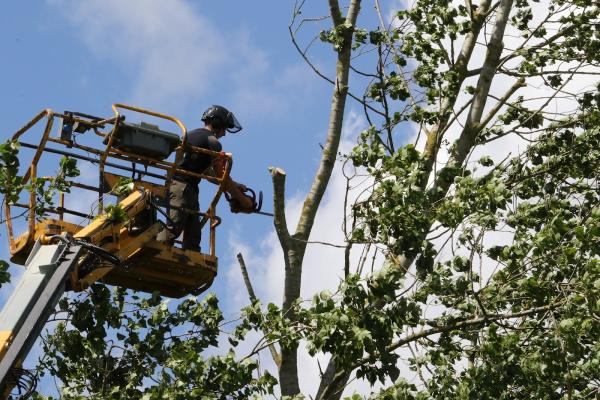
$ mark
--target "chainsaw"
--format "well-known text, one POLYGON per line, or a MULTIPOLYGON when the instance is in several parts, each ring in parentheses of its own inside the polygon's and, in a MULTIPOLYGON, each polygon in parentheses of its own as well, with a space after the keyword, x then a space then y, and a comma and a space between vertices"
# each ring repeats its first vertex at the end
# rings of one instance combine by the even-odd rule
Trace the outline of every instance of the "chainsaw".
MULTIPOLYGON (((252 189, 247 187, 241 192, 246 196, 252 200, 253 206, 249 213, 253 213, 267 216, 274 217, 275 214, 261 211, 263 200, 263 192, 259 190, 258 201, 257 203, 257 199, 256 192, 252 189)), ((229 203, 236 202, 227 192, 224 192, 225 198, 229 203)))

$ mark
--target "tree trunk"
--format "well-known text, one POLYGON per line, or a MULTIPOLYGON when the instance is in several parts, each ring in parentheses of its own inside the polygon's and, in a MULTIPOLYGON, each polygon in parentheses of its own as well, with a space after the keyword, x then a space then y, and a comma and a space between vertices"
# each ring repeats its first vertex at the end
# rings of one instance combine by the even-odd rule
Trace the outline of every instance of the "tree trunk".
MULTIPOLYGON (((448 165, 461 166, 472 149, 475 144, 476 137, 481 129, 480 123, 488 96, 493 78, 499 65, 501 55, 503 48, 503 41, 505 29, 509 18, 513 0, 502 0, 497 10, 495 25, 491 35, 489 43, 487 47, 486 57, 481 71, 466 124, 450 156, 448 165)), ((446 193, 455 177, 446 177, 439 180, 440 193, 446 193)))
POLYGON ((444 116, 441 121, 432 128, 428 135, 425 146, 424 151, 425 162, 423 179, 420 187, 424 190, 428 182, 429 176, 433 168, 437 156, 437 152, 445 129, 451 115, 450 110, 452 110, 455 104, 462 85, 467 76, 468 70, 468 65, 475 47, 481 30, 485 22, 486 16, 490 9, 491 0, 482 0, 474 14, 472 20, 472 29, 466 36, 456 61, 452 67, 457 76, 457 81, 455 89, 453 93, 444 98, 440 110, 440 114, 444 116))
MULTIPOLYGON (((340 29, 343 36, 343 44, 338 51, 338 56, 336 68, 336 76, 332 97, 327 140, 322 155, 319 167, 315 176, 310 190, 304 202, 299 222, 295 234, 290 236, 282 209, 283 200, 283 182, 278 182, 279 188, 275 190, 275 225, 284 254, 284 258, 286 267, 284 288, 283 311, 291 322, 295 321, 296 315, 291 307, 300 296, 303 257, 306 249, 306 242, 309 238, 317 211, 326 189, 334 167, 340 141, 347 94, 353 33, 360 7, 361 0, 352 0, 350 4, 346 18, 342 18, 337 0, 329 0, 330 11, 335 29, 340 29)), ((300 393, 298 380, 297 359, 297 344, 289 347, 281 347, 281 366, 279 370, 279 378, 282 395, 292 396, 300 393)), ((276 170, 272 169, 273 180, 275 186, 276 170)))
POLYGON ((336 400, 340 398, 343 392, 343 390, 350 376, 350 373, 344 371, 336 377, 336 357, 332 356, 322 377, 316 397, 316 400, 336 400))

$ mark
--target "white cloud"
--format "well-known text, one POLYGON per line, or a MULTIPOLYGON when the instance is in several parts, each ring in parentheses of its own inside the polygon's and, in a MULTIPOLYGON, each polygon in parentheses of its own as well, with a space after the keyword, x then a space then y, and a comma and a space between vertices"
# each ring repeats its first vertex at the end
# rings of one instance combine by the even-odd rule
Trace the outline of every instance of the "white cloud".
MULTIPOLYGON (((196 99, 209 91, 219 79, 218 74, 227 62, 231 61, 232 53, 241 49, 239 41, 236 48, 230 48, 224 34, 218 31, 216 26, 192 7, 190 2, 179 0, 166 2, 158 0, 92 0, 84 2, 69 0, 54 0, 49 3, 63 8, 67 17, 91 52, 103 62, 121 67, 131 77, 130 88, 132 93, 130 101, 150 107, 167 107, 172 109, 189 99, 196 99)), ((246 65, 256 58, 251 48, 246 48, 244 61, 246 65)))
POLYGON ((231 31, 222 31, 215 23, 204 16, 189 0, 172 0, 167 3, 160 0, 91 0, 84 2, 69 0, 46 0, 51 4, 62 8, 67 19, 77 31, 79 38, 99 61, 123 71, 124 76, 118 76, 119 81, 128 80, 126 91, 130 93, 126 99, 114 99, 169 113, 180 114, 185 107, 198 107, 197 103, 226 102, 243 114, 251 115, 266 110, 273 114, 282 114, 290 111, 310 94, 314 83, 318 81, 303 64, 295 64, 278 66, 278 71, 273 71, 268 50, 255 40, 251 30, 241 28, 231 31))

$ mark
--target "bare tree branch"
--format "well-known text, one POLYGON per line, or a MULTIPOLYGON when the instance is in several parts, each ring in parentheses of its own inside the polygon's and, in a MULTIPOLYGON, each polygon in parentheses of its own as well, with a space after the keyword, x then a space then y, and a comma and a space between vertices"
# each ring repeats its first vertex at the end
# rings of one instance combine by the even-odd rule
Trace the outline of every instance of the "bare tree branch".
MULTIPOLYGON (((296 32, 292 28, 294 21, 288 27, 288 28, 292 43, 298 52, 309 67, 320 77, 334 86, 336 82, 327 76, 318 69, 309 58, 307 54, 308 49, 302 50, 296 39, 296 32)), ((365 100, 360 98, 354 94, 348 91, 347 95, 367 108, 371 111, 385 117, 386 114, 368 104, 365 100)), ((308 20, 303 19, 299 25, 308 20)), ((353 69, 357 73, 361 74, 361 73, 353 69)))
POLYGON ((330 14, 336 27, 340 25, 344 22, 343 17, 340 10, 339 4, 337 0, 329 0, 329 2, 330 14))
MULTIPOLYGON (((241 270, 242 274, 251 302, 255 302, 258 300, 253 289, 248 273, 244 259, 242 253, 238 253, 237 257, 241 270)), ((281 364, 281 357, 277 351, 273 343, 269 343, 268 347, 272 357, 277 367, 279 368, 281 364)))
POLYGON ((286 174, 283 169, 275 167, 270 167, 269 170, 271 174, 274 190, 274 225, 283 249, 285 253, 289 247, 290 235, 288 230, 285 212, 285 182, 286 174))
MULTIPOLYGON (((301 216, 296 233, 300 238, 307 239, 313 224, 317 208, 324 193, 332 171, 340 141, 346 95, 348 91, 348 85, 349 63, 351 52, 352 35, 360 7, 360 0, 352 0, 346 19, 345 25, 349 27, 345 35, 345 42, 338 54, 337 73, 331 108, 327 140, 319 168, 315 177, 310 191, 304 202, 301 216)), ((338 2, 331 0, 329 4, 338 2)))
POLYGON ((486 116, 479 124, 480 129, 486 126, 497 113, 506 103, 515 92, 519 89, 526 86, 523 78, 518 79, 497 102, 494 106, 488 113, 486 116))

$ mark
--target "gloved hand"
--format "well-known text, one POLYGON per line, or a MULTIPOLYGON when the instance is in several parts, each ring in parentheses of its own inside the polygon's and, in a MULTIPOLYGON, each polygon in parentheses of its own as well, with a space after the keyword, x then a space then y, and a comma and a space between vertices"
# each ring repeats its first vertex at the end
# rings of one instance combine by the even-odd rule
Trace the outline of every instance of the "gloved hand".
POLYGON ((229 201, 230 209, 232 213, 252 213, 255 208, 255 202, 252 197, 245 195, 241 197, 237 198, 231 198, 229 201))
POLYGON ((217 177, 219 177, 219 178, 223 176, 225 172, 225 161, 223 158, 217 157, 212 161, 212 166, 213 170, 217 177))

